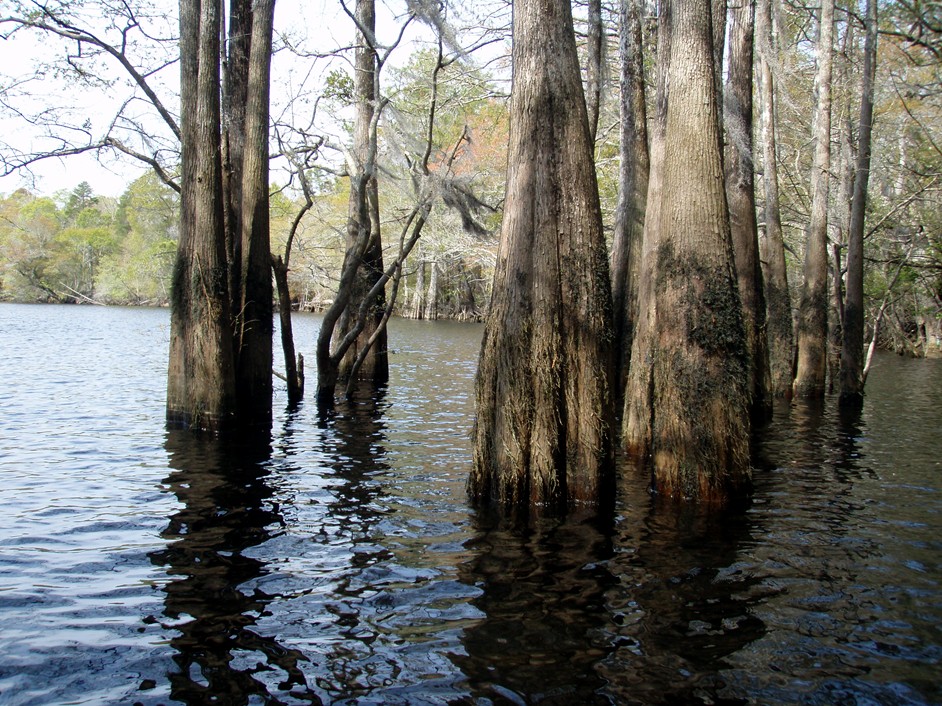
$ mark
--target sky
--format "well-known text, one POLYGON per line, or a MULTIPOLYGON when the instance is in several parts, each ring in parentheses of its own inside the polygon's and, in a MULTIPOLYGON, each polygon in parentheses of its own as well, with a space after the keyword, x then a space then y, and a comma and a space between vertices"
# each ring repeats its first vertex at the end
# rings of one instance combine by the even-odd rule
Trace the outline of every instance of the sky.
MULTIPOLYGON (((97 195, 119 196, 132 181, 148 168, 131 159, 104 155, 100 162, 91 154, 42 161, 34 165, 29 173, 16 173, 0 178, 0 194, 7 194, 21 187, 46 195, 69 191, 82 181, 88 181, 97 195)), ((115 88, 95 87, 78 90, 59 79, 54 70, 49 70, 41 81, 33 81, 22 90, 31 97, 17 104, 33 111, 44 105, 55 105, 69 113, 76 124, 86 121, 92 135, 102 135, 128 92, 120 85, 125 76, 118 71, 113 76, 120 76, 115 88)), ((276 6, 276 32, 314 52, 324 53, 349 44, 353 36, 353 23, 345 14, 339 0, 278 0, 276 6)), ((75 43, 53 42, 34 33, 17 32, 12 39, 0 39, 0 96, 21 78, 33 74, 36 67, 45 64, 53 66, 68 54, 76 51, 75 43)), ((276 54, 273 63, 273 114, 284 105, 285 95, 301 90, 318 91, 330 66, 326 62, 294 57, 285 51, 276 54)), ((22 119, 0 113, 0 141, 27 152, 39 139, 39 133, 22 119)), ((395 15, 403 11, 405 3, 400 0, 379 1, 377 11, 380 42, 390 42, 400 27, 395 15)), ((175 84, 178 70, 174 64, 153 77, 172 112, 176 112, 175 84)), ((152 0, 158 11, 163 9, 164 31, 175 32, 176 0, 152 0)), ((168 131, 154 119, 150 107, 143 107, 135 113, 154 135, 168 131)), ((407 38, 409 42, 429 40, 429 30, 417 27, 407 38)), ((13 13, 7 0, 0 0, 0 17, 13 13)), ((408 54, 407 46, 396 52, 404 61, 408 54)), ((0 23, 0 33, 6 34, 11 26, 0 23)), ((109 71, 116 64, 112 61, 102 65, 109 71)))

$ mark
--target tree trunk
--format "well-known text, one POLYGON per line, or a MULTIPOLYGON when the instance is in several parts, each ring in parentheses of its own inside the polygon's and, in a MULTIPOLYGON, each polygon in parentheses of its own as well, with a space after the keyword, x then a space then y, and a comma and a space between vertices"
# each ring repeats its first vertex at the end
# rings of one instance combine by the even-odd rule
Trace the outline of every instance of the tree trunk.
POLYGON ((437 260, 430 261, 430 279, 425 299, 424 319, 432 321, 439 319, 439 308, 438 304, 439 300, 440 265, 437 260))
POLYGON ((771 413, 769 358, 766 334, 766 308, 759 252, 755 197, 752 124, 753 106, 753 78, 754 4, 747 0, 732 9, 732 20, 729 26, 729 66, 725 97, 725 126, 728 142, 726 147, 725 178, 739 294, 742 302, 747 351, 749 355, 749 384, 751 408, 755 420, 765 420, 771 413))
POLYGON ((867 0, 866 32, 861 97, 857 158, 848 242, 846 297, 844 305, 844 332, 841 356, 841 367, 840 404, 847 406, 862 406, 863 400, 865 359, 863 349, 864 323, 863 278, 863 252, 864 228, 869 181, 877 43, 877 0, 867 0))
POLYGON ((832 176, 830 216, 832 221, 830 246, 831 250, 827 360, 827 392, 833 393, 839 380, 842 342, 844 309, 843 252, 846 248, 846 240, 849 227, 854 177, 854 151, 851 112, 851 70, 849 54, 854 44, 854 23, 848 22, 839 40, 839 46, 835 50, 835 55, 844 59, 838 62, 833 83, 836 87, 837 105, 832 107, 832 112, 838 115, 839 126, 836 131, 837 157, 832 156, 832 176))
POLYGON ((621 134, 619 192, 615 218, 615 228, 611 258, 616 378, 616 403, 621 401, 626 384, 635 324, 638 314, 638 282, 640 274, 646 201, 650 163, 649 159, 647 123, 642 47, 641 10, 638 0, 622 0, 620 48, 621 60, 621 134))
MULTIPOLYGON (((362 173, 351 175, 351 183, 347 232, 348 253, 357 249, 364 239, 367 243, 361 254, 351 296, 351 305, 343 311, 334 334, 335 344, 343 339, 358 323, 360 304, 384 272, 379 211, 378 186, 376 175, 375 146, 376 136, 374 118, 378 93, 376 85, 377 74, 375 46, 375 0, 357 0, 356 16, 361 28, 357 33, 358 40, 355 58, 355 76, 354 81, 357 111, 353 136, 357 167, 362 173)), ((361 350, 376 333, 385 309, 385 296, 381 293, 371 304, 363 329, 338 364, 338 381, 346 381, 361 350)), ((381 330, 357 373, 358 379, 373 386, 384 385, 388 380, 387 332, 381 330)))
POLYGON ((770 374, 770 391, 774 397, 791 396, 794 373, 794 338, 790 290, 788 285, 783 233, 779 201, 777 152, 776 143, 774 85, 771 64, 774 56, 772 22, 770 0, 758 0, 756 11, 756 27, 759 40, 759 70, 761 74, 761 115, 763 142, 764 192, 765 200, 764 209, 765 229, 760 244, 766 300, 770 374))
POLYGON ((654 288, 656 274, 657 252, 661 234, 662 202, 661 195, 664 185, 664 153, 667 141, 667 110, 670 100, 670 84, 668 77, 671 59, 671 1, 660 0, 658 4, 656 109, 652 123, 648 191, 645 201, 644 226, 641 250, 641 271, 638 280, 638 313, 631 348, 631 359, 635 364, 629 366, 622 417, 621 442, 629 454, 647 458, 652 443, 652 391, 654 384, 653 369, 651 365, 654 342, 655 305, 654 288))
POLYGON ((416 270, 416 278, 411 311, 411 318, 418 320, 424 319, 426 290, 425 277, 425 268, 426 264, 424 260, 419 260, 416 270))
POLYGON ((273 259, 272 266, 277 287, 279 302, 280 327, 285 369, 285 381, 287 385, 288 405, 294 407, 303 399, 304 385, 303 357, 295 351, 291 313, 292 305, 288 277, 288 265, 280 255, 273 259))
POLYGON ((713 60, 716 67, 714 73, 715 93, 717 104, 717 118, 719 126, 718 136, 720 141, 720 148, 721 161, 724 157, 724 124, 725 120, 724 109, 724 88, 723 84, 727 18, 727 0, 711 0, 711 15, 713 60))
POLYGON ((272 413, 273 301, 269 216, 269 94, 273 28, 274 0, 254 0, 252 4, 252 37, 246 96, 244 149, 241 179, 239 218, 242 257, 240 279, 241 306, 237 320, 237 336, 236 381, 240 420, 244 424, 270 426, 272 413))
POLYGON ((630 454, 644 457, 649 453, 652 443, 652 408, 653 370, 651 364, 653 353, 656 306, 654 291, 656 275, 656 261, 661 231, 663 181, 664 177, 664 157, 670 85, 668 79, 672 46, 671 1, 660 0, 658 7, 658 32, 656 94, 656 110, 652 125, 650 144, 650 163, 642 241, 638 287, 637 319, 634 328, 630 360, 636 363, 629 366, 622 417, 621 441, 630 454))
POLYGON ((635 434, 624 439, 630 451, 652 458, 655 490, 661 495, 708 503, 725 503, 747 492, 750 485, 748 364, 741 307, 736 282, 720 148, 710 0, 679 0, 670 3, 670 60, 662 190, 648 195, 661 201, 653 289, 653 325, 639 329, 632 357, 637 368, 638 350, 646 350, 645 365, 652 370, 648 388, 634 388, 631 393, 647 395, 650 415, 646 424, 636 420, 626 428, 635 434))
MULTIPOLYGON (((829 298, 829 313, 827 357, 828 377, 828 383, 827 388, 829 393, 834 391, 834 385, 839 373, 843 318, 843 292, 841 242, 834 242, 832 246, 831 271, 831 284, 829 298)), ((839 235, 844 231, 840 228, 839 235)))
POLYGON ((828 248, 828 207, 830 150, 832 58, 834 0, 822 0, 818 46, 818 67, 815 80, 817 97, 814 138, 815 142, 814 165, 812 173, 812 203, 811 220, 805 256, 804 278, 799 305, 797 340, 797 363, 794 391, 795 395, 803 397, 820 397, 825 392, 828 303, 827 278, 828 248))
POLYGON ((587 116, 568 0, 518 0, 514 8, 513 78, 506 202, 491 305, 487 317, 476 385, 477 417, 473 433, 474 453, 468 492, 479 501, 494 501, 507 508, 560 507, 572 502, 601 502, 611 479, 611 305, 608 266, 587 116))
POLYGON ((593 145, 593 153, 597 133, 601 107, 602 91, 603 47, 604 35, 602 21, 602 0, 587 0, 588 21, 587 26, 587 37, 586 98, 590 135, 590 139, 593 145))
POLYGON ((181 220, 179 244, 174 268, 167 398, 167 421, 171 426, 213 431, 221 431, 231 427, 236 418, 236 399, 223 207, 220 147, 219 62, 219 42, 220 10, 217 0, 180 0, 181 99, 182 131, 181 220))
POLYGON ((466 262, 462 260, 460 263, 460 270, 459 311, 458 318, 465 321, 478 319, 478 313, 474 287, 474 282, 475 274, 473 269, 468 267, 466 262))
POLYGON ((226 234, 226 249, 229 266, 230 305, 234 316, 240 316, 242 304, 242 231, 241 218, 243 161, 246 145, 246 127, 253 17, 251 0, 230 0, 228 36, 221 25, 221 40, 225 41, 222 66, 222 128, 223 190, 225 202, 224 215, 226 234))

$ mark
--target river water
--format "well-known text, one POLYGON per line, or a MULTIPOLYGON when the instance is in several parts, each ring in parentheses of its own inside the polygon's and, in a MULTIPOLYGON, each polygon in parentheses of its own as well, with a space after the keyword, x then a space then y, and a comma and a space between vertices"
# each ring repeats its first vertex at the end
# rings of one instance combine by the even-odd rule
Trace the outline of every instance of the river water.
MULTIPOLYGON (((755 495, 749 509, 710 516, 653 502, 640 473, 623 467, 614 518, 569 517, 520 533, 471 511, 466 503, 472 383, 481 329, 478 325, 394 321, 390 335, 392 380, 383 398, 320 418, 311 404, 289 413, 278 389, 272 440, 264 445, 200 440, 164 428, 164 389, 169 320, 164 310, 2 304, 0 316, 0 704, 829 704, 942 704, 942 491, 942 362, 878 356, 862 416, 842 419, 834 405, 783 407, 755 441, 755 495)), ((312 361, 318 317, 297 317, 299 349, 312 361)))

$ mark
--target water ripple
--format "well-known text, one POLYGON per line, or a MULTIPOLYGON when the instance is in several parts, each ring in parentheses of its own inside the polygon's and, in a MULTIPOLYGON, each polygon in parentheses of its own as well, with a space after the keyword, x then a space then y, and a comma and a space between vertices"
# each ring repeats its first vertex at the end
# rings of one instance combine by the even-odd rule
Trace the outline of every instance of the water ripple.
MULTIPOLYGON (((648 494, 646 474, 623 462, 614 521, 583 515, 538 523, 526 533, 468 509, 465 492, 479 326, 396 321, 391 334, 392 378, 386 394, 324 418, 310 405, 286 412, 283 388, 277 391, 275 428, 268 446, 214 443, 164 431, 163 410, 168 324, 167 311, 70 307, 24 307, 0 304, 0 375, 13 383, 0 392, 0 637, 0 701, 5 704, 429 704, 457 703, 638 704, 926 704, 942 702, 937 673, 942 654, 940 442, 937 437, 942 371, 937 362, 878 357, 862 418, 843 419, 832 405, 783 407, 756 442, 755 498, 749 509, 717 516, 663 506, 648 494)), ((311 361, 319 318, 301 315, 296 322, 299 348, 311 361)))

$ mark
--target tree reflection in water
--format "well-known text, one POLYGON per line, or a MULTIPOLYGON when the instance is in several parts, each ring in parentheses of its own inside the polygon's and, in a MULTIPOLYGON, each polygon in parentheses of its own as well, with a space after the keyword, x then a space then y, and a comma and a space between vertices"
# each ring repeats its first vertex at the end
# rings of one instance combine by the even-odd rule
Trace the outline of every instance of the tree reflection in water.
POLYGON ((361 396, 338 401, 335 407, 319 412, 318 426, 325 443, 328 462, 338 483, 332 489, 333 498, 325 514, 323 531, 348 548, 350 566, 340 572, 324 609, 334 617, 324 657, 330 672, 318 678, 318 685, 334 698, 352 698, 370 693, 373 689, 387 685, 398 676, 398 669, 375 644, 379 636, 373 604, 384 583, 381 567, 393 558, 390 550, 374 540, 375 526, 388 513, 381 501, 384 494, 383 476, 389 469, 385 456, 385 396, 382 391, 372 396, 361 396))
POLYGON ((476 519, 477 536, 470 545, 478 555, 458 569, 462 581, 479 588, 482 594, 471 602, 484 616, 464 631, 462 641, 466 654, 455 654, 450 657, 465 674, 472 694, 486 703, 592 704, 610 702, 597 693, 605 683, 593 670, 593 666, 609 650, 603 630, 607 617, 603 608, 605 593, 615 581, 605 564, 611 555, 610 531, 600 527, 594 515, 575 513, 563 520, 540 519, 531 530, 517 531, 481 513, 476 519))
POLYGON ((166 548, 151 555, 151 560, 174 578, 164 586, 166 629, 178 632, 171 641, 179 671, 170 675, 171 697, 186 704, 249 704, 257 695, 270 704, 269 685, 274 671, 284 673, 279 688, 307 702, 320 703, 318 696, 309 690, 299 663, 308 658, 253 629, 273 597, 256 589, 247 594, 239 587, 267 573, 265 563, 247 554, 246 550, 264 543, 279 532, 284 523, 268 483, 266 464, 271 454, 270 441, 203 438, 184 431, 170 431, 166 443, 172 473, 165 481, 166 487, 177 496, 182 506, 172 517, 162 536, 170 542, 166 548))
MULTIPOLYGON (((637 484, 623 493, 622 510, 625 514, 617 524, 615 544, 618 549, 609 567, 619 582, 606 595, 606 607, 611 616, 610 627, 614 652, 597 667, 609 683, 606 693, 618 704, 738 704, 747 702, 723 693, 722 669, 730 667, 725 658, 765 635, 766 627, 753 609, 770 593, 761 574, 742 562, 742 549, 748 546, 756 529, 743 510, 716 511, 645 496, 637 484)), ((629 477, 638 472, 627 462, 622 472, 629 477)))

